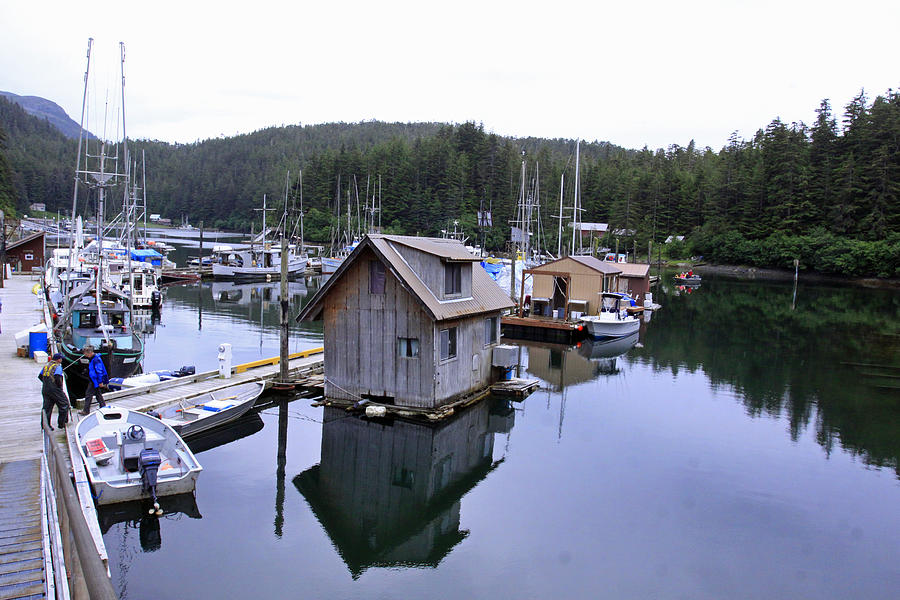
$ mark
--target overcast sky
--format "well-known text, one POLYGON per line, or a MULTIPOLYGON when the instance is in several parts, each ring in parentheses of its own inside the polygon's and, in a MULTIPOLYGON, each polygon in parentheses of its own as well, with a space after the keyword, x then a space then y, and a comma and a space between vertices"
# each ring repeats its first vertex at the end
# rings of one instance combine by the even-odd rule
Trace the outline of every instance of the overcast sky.
POLYGON ((101 120, 103 98, 119 96, 119 41, 125 42, 126 106, 128 137, 186 142, 250 132, 269 126, 361 120, 475 122, 500 135, 603 140, 631 148, 686 145, 691 139, 719 150, 734 131, 746 139, 773 120, 812 122, 821 99, 829 98, 837 114, 864 87, 870 99, 900 85, 898 33, 900 3, 896 0, 820 1, 544 1, 356 2, 329 0, 310 2, 197 2, 74 2, 4 0, 0 5, 0 90, 43 97, 58 103, 76 122, 80 120, 87 39, 94 38, 90 95, 94 97, 90 127, 101 120))

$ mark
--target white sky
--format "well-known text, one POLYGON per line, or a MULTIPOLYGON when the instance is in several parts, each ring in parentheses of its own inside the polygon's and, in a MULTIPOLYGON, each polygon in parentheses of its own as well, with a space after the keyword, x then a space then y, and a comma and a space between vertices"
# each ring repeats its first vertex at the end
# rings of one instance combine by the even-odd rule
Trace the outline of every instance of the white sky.
POLYGON ((811 123, 821 99, 829 98, 840 121, 844 105, 864 87, 870 99, 900 85, 898 33, 900 4, 897 0, 663 1, 605 2, 454 0, 448 2, 256 1, 239 3, 194 1, 102 2, 1 0, 0 5, 0 90, 43 97, 58 103, 77 123, 80 118, 88 36, 94 38, 91 95, 118 96, 119 40, 126 43, 126 104, 128 137, 185 142, 249 132, 272 125, 370 120, 463 122, 471 119, 502 135, 604 140, 630 148, 689 143, 720 149, 734 130, 747 139, 774 118, 811 123))

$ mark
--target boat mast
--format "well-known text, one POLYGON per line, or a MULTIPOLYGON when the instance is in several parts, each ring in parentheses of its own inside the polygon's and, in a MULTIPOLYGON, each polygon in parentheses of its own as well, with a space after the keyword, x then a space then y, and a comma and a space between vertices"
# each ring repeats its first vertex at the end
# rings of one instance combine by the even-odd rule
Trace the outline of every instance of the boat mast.
POLYGON ((558 220, 558 235, 557 254, 557 258, 561 257, 562 228, 563 216, 563 201, 564 179, 564 173, 565 172, 561 173, 560 188, 560 197, 559 208, 560 210, 558 220))
POLYGON ((578 249, 580 254, 581 246, 579 221, 580 201, 579 187, 580 183, 579 169, 580 163, 580 139, 576 143, 575 185, 573 209, 573 219, 572 223, 573 227, 572 254, 576 255, 576 237, 580 238, 579 239, 578 249))
MULTIPOLYGON (((79 176, 81 169, 81 158, 82 146, 84 139, 84 125, 86 109, 88 84, 91 54, 91 50, 93 39, 89 37, 87 51, 86 68, 84 76, 84 83, 83 100, 77 154, 72 207, 71 218, 74 226, 76 218, 79 176)), ((69 262, 69 269, 74 269, 74 249, 77 236, 73 233, 70 239, 69 262)))

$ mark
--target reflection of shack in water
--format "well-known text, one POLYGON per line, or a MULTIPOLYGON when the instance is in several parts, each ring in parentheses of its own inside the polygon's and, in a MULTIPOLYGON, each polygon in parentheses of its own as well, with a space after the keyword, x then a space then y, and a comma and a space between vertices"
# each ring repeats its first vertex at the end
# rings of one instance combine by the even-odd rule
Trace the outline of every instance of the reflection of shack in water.
POLYGON ((626 353, 637 343, 639 334, 635 332, 628 336, 611 340, 595 340, 587 339, 574 346, 520 341, 516 343, 528 349, 528 361, 527 372, 549 383, 554 390, 558 391, 570 386, 594 380, 601 375, 611 375, 620 372, 616 360, 626 353))
POLYGON ((513 413, 508 401, 484 401, 439 425, 409 422, 404 420, 368 420, 335 408, 325 408, 320 463, 294 478, 293 482, 312 508, 355 578, 371 566, 435 567, 469 532, 459 530, 461 499, 503 461, 493 459, 494 433, 509 433, 513 424, 513 413))

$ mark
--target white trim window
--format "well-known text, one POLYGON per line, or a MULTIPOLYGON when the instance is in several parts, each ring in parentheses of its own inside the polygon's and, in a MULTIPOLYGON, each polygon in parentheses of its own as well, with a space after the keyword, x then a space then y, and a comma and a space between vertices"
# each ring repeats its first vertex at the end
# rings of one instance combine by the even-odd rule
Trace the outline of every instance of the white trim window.
POLYGON ((442 362, 456 358, 457 354, 457 327, 454 327, 440 330, 440 352, 441 350, 440 358, 442 362))
POLYGON ((497 316, 493 316, 485 319, 484 322, 485 326, 484 331, 484 345, 486 346, 496 344, 499 338, 499 320, 497 316))

